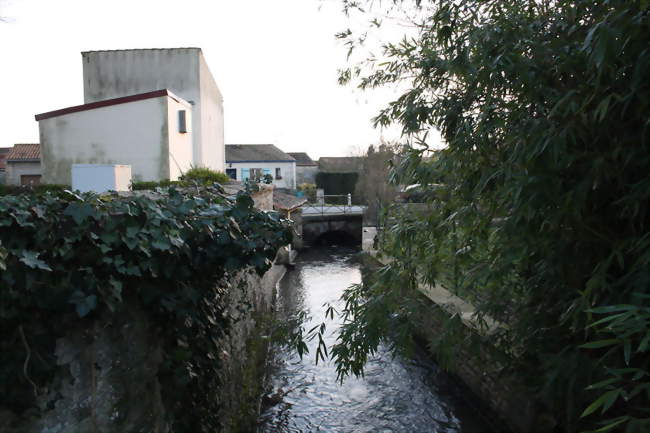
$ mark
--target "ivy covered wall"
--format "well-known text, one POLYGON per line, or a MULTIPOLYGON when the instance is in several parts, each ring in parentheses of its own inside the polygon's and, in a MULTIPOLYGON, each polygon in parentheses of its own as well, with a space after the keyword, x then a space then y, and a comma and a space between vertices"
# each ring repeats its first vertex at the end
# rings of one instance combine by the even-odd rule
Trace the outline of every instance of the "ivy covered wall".
POLYGON ((224 429, 224 366, 233 360, 233 347, 250 344, 240 324, 247 321, 246 330, 256 326, 252 313, 264 299, 262 277, 270 268, 279 248, 290 242, 290 231, 274 214, 257 211, 249 195, 241 192, 234 201, 227 198, 218 188, 206 187, 189 193, 172 189, 162 193, 123 197, 113 196, 77 195, 66 192, 37 195, 5 196, 0 199, 0 324, 0 426, 2 431, 137 431, 212 432, 224 429), (241 302, 236 305, 231 302, 235 294, 241 302))

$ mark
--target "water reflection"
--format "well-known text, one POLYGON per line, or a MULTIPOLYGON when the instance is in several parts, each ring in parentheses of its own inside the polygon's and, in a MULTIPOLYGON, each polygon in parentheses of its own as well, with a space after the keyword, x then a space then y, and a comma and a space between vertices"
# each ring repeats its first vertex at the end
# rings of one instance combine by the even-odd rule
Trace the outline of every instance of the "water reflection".
MULTIPOLYGON (((271 391, 265 400, 266 408, 261 415, 259 433, 308 432, 387 432, 488 433, 489 429, 460 395, 461 391, 435 365, 423 357, 413 360, 394 359, 384 348, 367 365, 365 378, 348 378, 341 386, 336 380, 335 366, 329 362, 314 363, 313 355, 316 349, 316 341, 309 343, 310 354, 302 360, 294 353, 276 348, 271 361, 271 391)), ((309 250, 301 254, 295 269, 289 272, 281 282, 278 297, 279 318, 288 318, 300 311, 308 311, 313 321, 304 325, 306 329, 324 321, 325 303, 337 304, 342 291, 351 284, 360 282, 361 276, 359 265, 352 260, 353 250, 329 247, 309 250)), ((332 344, 335 339, 336 322, 328 322, 327 344, 332 344)))

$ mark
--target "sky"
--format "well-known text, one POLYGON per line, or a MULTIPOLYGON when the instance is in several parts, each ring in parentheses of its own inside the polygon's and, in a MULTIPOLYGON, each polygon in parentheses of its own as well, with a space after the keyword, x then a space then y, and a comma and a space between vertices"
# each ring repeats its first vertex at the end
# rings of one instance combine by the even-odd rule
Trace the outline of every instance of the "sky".
POLYGON ((110 49, 200 47, 224 98, 226 143, 273 143, 285 151, 305 151, 314 159, 323 156, 343 156, 356 153, 383 138, 390 140, 400 137, 396 129, 382 130, 372 128, 371 119, 384 104, 398 95, 391 89, 370 93, 337 85, 337 69, 345 67, 347 50, 333 35, 349 26, 338 0, 0 0, 0 94, 4 95, 0 108, 0 148, 23 142, 38 142, 38 123, 33 119, 36 114, 83 103, 81 51, 110 49))

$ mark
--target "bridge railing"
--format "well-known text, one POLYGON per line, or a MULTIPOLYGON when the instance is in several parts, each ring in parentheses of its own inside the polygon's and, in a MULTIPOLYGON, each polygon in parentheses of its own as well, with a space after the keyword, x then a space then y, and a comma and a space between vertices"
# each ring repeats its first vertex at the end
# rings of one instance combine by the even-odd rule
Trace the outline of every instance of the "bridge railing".
POLYGON ((350 193, 346 195, 321 195, 317 197, 317 203, 307 203, 302 206, 303 211, 303 215, 316 215, 339 214, 363 214, 366 206, 352 205, 352 197, 350 193))

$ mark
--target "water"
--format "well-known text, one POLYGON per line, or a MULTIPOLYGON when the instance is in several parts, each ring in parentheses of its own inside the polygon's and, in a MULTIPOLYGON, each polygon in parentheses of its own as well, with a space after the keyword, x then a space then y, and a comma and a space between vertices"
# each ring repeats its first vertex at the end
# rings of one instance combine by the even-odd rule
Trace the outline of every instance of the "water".
MULTIPOLYGON (((309 344, 310 352, 302 361, 295 353, 275 347, 271 365, 270 391, 260 418, 259 433, 309 433, 313 432, 372 433, 489 433, 491 430, 463 396, 464 390, 456 384, 424 355, 410 361, 392 357, 384 348, 367 364, 364 378, 347 378, 342 386, 337 382, 335 367, 331 362, 314 363, 315 341, 309 344)), ((361 282, 360 266, 352 260, 353 250, 329 247, 307 250, 300 255, 295 269, 289 272, 281 282, 278 297, 279 318, 287 317, 298 311, 308 311, 313 321, 304 325, 306 329, 324 321, 324 303, 336 304, 343 290, 351 284, 361 282)), ((334 343, 336 322, 328 322, 327 344, 334 343)))

